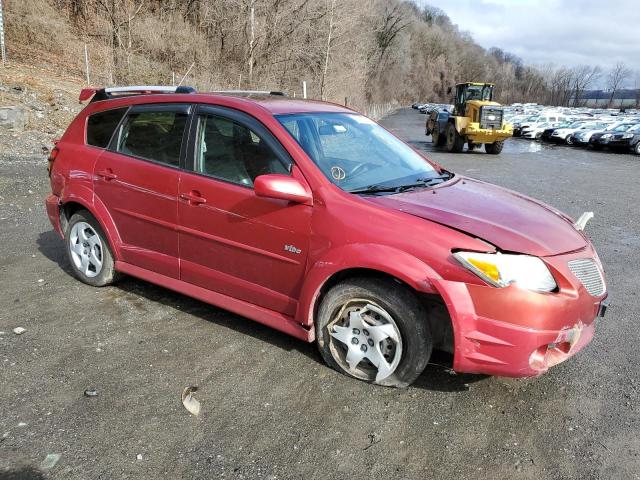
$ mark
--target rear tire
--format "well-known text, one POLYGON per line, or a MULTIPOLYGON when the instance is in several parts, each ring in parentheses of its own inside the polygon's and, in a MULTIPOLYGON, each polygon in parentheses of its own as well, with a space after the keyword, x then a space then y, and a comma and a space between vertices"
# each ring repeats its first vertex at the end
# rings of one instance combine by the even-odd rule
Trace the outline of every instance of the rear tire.
POLYGON ((485 144, 485 149, 486 153, 495 155, 500 154, 502 150, 504 145, 504 141, 498 141, 491 144, 485 144))
POLYGON ((453 123, 448 123, 446 129, 446 143, 447 151, 451 153, 458 153, 462 152, 464 145, 465 141, 463 137, 459 134, 453 123))
POLYGON ((343 374, 371 383, 393 387, 406 387, 416 380, 425 368, 431 355, 432 341, 425 310, 414 293, 405 286, 392 280, 371 278, 353 278, 337 284, 326 293, 319 308, 316 320, 316 338, 321 355, 327 364, 343 374))
POLYGON ((115 270, 114 258, 107 238, 98 221, 87 210, 81 210, 72 215, 68 222, 65 234, 65 240, 67 255, 74 275, 84 283, 97 287, 107 286, 117 281, 119 275, 115 270))
POLYGON ((437 147, 442 147, 444 143, 445 139, 441 134, 440 136, 439 127, 440 126, 435 126, 431 133, 432 139, 433 144, 437 147))

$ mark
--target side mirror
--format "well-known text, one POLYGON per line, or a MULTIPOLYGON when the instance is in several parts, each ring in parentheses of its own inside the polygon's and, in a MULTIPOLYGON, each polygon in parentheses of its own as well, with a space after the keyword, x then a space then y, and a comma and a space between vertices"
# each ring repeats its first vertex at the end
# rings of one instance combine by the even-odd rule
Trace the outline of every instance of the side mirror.
POLYGON ((452 87, 448 87, 447 92, 448 95, 452 94, 452 87))
POLYGON ((279 174, 265 174, 257 177, 254 182, 254 190, 256 195, 260 197, 279 199, 307 205, 312 205, 312 195, 303 185, 300 181, 290 176, 279 174))

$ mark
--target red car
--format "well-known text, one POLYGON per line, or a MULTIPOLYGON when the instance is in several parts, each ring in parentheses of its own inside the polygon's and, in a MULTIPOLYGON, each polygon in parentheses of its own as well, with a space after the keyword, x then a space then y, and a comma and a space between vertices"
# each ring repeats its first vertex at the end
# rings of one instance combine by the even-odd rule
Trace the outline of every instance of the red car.
POLYGON ((282 95, 256 92, 198 93, 191 88, 131 87, 82 90, 81 100, 91 100, 56 145, 49 160, 52 193, 46 200, 47 213, 56 231, 63 237, 74 273, 81 281, 96 286, 110 285, 122 273, 150 281, 252 319, 309 342, 316 342, 327 364, 349 376, 386 386, 405 386, 416 380, 427 364, 434 348, 452 353, 455 371, 519 377, 538 375, 582 349, 593 338, 595 317, 604 312, 607 296, 602 265, 580 225, 550 207, 515 192, 449 172, 420 155, 375 122, 347 108, 324 102, 291 99, 282 95))

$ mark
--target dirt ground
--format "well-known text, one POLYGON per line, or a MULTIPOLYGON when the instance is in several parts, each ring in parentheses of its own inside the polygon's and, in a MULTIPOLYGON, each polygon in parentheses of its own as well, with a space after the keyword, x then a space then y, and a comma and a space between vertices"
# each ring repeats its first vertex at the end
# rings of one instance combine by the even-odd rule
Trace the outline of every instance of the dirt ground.
POLYGON ((52 232, 42 202, 49 189, 40 144, 22 153, 4 147, 0 156, 0 478, 118 479, 123 478, 340 479, 344 478, 453 479, 479 478, 504 479, 640 479, 639 364, 640 218, 638 214, 640 158, 629 155, 542 145, 514 138, 499 157, 480 152, 457 154, 434 152, 422 129, 425 117, 407 108, 383 120, 384 124, 451 170, 497 183, 543 200, 575 217, 590 209, 596 214, 587 228, 605 264, 613 303, 588 349, 539 378, 522 380, 453 374, 440 365, 430 365, 415 385, 403 390, 375 387, 340 375, 324 365, 314 347, 232 314, 130 277, 113 287, 96 290, 71 278, 61 240, 52 232), (199 417, 190 416, 179 401, 182 389, 197 384, 202 411, 199 417), (61 456, 52 468, 38 472, 49 453, 61 456), (97 389, 96 398, 82 395, 87 388, 97 389), (27 330, 19 336, 12 332, 16 326, 27 330))

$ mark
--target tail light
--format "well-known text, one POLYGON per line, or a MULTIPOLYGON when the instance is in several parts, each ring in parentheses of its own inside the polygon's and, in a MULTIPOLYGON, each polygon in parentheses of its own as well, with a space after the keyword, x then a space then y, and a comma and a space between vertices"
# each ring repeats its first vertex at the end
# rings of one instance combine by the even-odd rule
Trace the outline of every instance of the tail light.
POLYGON ((48 159, 48 168, 47 166, 49 178, 51 176, 51 172, 53 167, 53 164, 59 153, 59 149, 56 145, 51 151, 49 156, 48 159))

